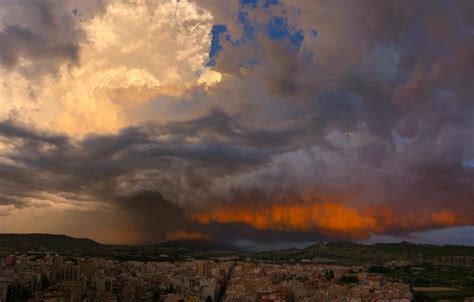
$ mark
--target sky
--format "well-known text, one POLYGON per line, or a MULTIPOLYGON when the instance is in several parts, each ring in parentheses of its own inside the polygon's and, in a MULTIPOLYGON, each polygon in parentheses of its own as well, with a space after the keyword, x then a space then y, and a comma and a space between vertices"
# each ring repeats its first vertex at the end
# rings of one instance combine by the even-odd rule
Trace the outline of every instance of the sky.
POLYGON ((474 245, 474 77, 474 2, 470 0, 344 0, 227 0, 0 0, 0 232, 57 233, 94 239, 104 243, 147 244, 176 239, 214 239, 256 249, 301 246, 318 241, 351 240, 365 243, 407 241, 422 243, 474 245))

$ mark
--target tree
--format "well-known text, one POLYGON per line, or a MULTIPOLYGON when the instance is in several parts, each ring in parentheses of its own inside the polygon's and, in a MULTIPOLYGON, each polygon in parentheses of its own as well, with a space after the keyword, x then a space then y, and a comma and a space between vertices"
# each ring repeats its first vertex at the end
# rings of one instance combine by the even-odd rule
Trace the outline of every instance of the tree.
POLYGON ((341 284, 354 284, 359 282, 359 281, 357 277, 358 276, 350 275, 349 276, 343 275, 339 280, 341 284))
POLYGON ((368 269, 369 274, 370 273, 385 273, 387 271, 383 266, 379 266, 376 265, 372 266, 368 269))
POLYGON ((328 280, 330 280, 334 278, 334 271, 330 270, 326 270, 325 273, 325 278, 328 280))
POLYGON ((154 290, 153 292, 153 296, 152 300, 155 302, 161 301, 160 300, 160 291, 158 290, 154 290))
POLYGON ((28 301, 29 299, 33 297, 33 296, 30 290, 25 288, 20 288, 20 289, 17 295, 13 300, 15 302, 28 301))
POLYGON ((41 276, 40 284, 40 288, 43 290, 49 287, 50 283, 48 277, 44 275, 41 276))
POLYGON ((430 302, 435 300, 429 298, 424 292, 414 292, 414 295, 413 300, 418 302, 430 302))
POLYGON ((174 293, 175 290, 174 289, 173 285, 169 285, 165 290, 164 292, 167 294, 174 293))

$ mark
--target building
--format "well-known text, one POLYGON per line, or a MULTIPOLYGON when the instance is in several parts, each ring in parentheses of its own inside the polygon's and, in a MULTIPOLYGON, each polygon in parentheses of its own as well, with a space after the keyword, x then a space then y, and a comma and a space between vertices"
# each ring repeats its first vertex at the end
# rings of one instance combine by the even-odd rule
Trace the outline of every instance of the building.
POLYGON ((196 266, 196 272, 198 276, 205 277, 207 278, 211 276, 211 265, 210 261, 197 261, 196 266))
POLYGON ((92 277, 94 271, 93 268, 93 261, 91 260, 80 260, 79 263, 79 269, 80 275, 84 275, 85 276, 90 280, 92 277))
POLYGON ((8 293, 8 288, 9 284, 6 282, 4 282, 0 281, 0 302, 6 302, 8 293))
POLYGON ((9 255, 4 258, 4 262, 7 267, 11 267, 15 265, 16 263, 16 256, 14 255, 9 255))

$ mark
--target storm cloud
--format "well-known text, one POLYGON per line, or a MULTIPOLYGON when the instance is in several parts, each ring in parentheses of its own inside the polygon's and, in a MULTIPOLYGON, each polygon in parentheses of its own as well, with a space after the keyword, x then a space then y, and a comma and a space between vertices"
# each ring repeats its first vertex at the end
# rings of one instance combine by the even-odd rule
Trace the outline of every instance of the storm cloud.
MULTIPOLYGON (((124 4, 114 1, 99 1, 87 7, 84 3, 4 2, 14 10, 10 16, 1 13, 0 56, 4 74, 20 73, 28 91, 41 106, 33 110, 11 106, 0 125, 0 203, 10 216, 21 209, 66 207, 75 211, 111 211, 131 226, 135 233, 134 242, 152 242, 178 237, 210 237, 234 240, 306 242, 329 239, 366 239, 373 235, 394 235, 473 224, 474 204, 474 91, 470 82, 474 75, 474 7, 471 1, 297 1, 237 1, 225 2, 201 0, 173 2, 159 1, 151 5, 141 1, 124 4), (111 45, 124 45, 119 34, 105 30, 133 22, 130 8, 151 20, 162 11, 176 13, 180 21, 168 20, 171 30, 194 41, 195 48, 187 52, 177 40, 175 54, 154 52, 153 69, 145 66, 155 42, 134 34, 137 47, 122 47, 120 52, 99 59, 93 56, 111 45), (57 80, 43 79, 45 73, 23 72, 21 60, 35 61, 41 70, 56 71, 67 65, 80 76, 69 77, 60 72, 57 80), (50 102, 41 99, 53 95, 66 104, 53 110, 50 102), (100 85, 79 77, 91 71, 101 80, 100 85), (40 90, 31 83, 48 81, 48 90, 40 90), (205 45, 197 43, 203 32, 207 32, 205 45), (89 62, 81 58, 82 49, 87 49, 89 62), (201 53, 206 44, 209 49, 206 60, 201 53), (15 22, 28 15, 28 23, 15 22), (81 87, 68 93, 66 87, 81 87)), ((2 96, 20 95, 6 85, 2 96)), ((166 32, 166 24, 150 33, 166 32)), ((0 101, 13 104, 13 97, 0 101)))

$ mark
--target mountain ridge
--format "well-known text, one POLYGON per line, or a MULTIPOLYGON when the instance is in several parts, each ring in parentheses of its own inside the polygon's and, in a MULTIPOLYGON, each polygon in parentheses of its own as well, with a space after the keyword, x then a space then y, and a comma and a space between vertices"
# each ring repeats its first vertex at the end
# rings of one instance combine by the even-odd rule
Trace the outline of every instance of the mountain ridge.
POLYGON ((62 250, 96 248, 103 247, 104 245, 98 242, 88 238, 78 238, 62 234, 36 233, 0 233, 0 248, 20 249, 29 250, 33 249, 62 250))
MULTIPOLYGON (((103 244, 88 238, 74 237, 63 234, 37 233, 0 233, 0 249, 33 250, 37 249, 56 250, 64 250, 97 248, 117 246, 151 246, 159 248, 198 250, 235 251, 244 251, 227 242, 211 239, 184 239, 164 241, 153 244, 123 245, 103 244)), ((419 253, 434 256, 452 255, 467 256, 474 256, 474 247, 463 245, 445 245, 417 244, 408 242, 390 243, 375 243, 370 245, 348 241, 331 241, 327 242, 318 242, 302 249, 294 248, 279 250, 273 250, 254 253, 288 253, 301 256, 316 257, 316 256, 331 257, 354 257, 354 254, 369 257, 372 255, 378 255, 415 254, 419 253)))

